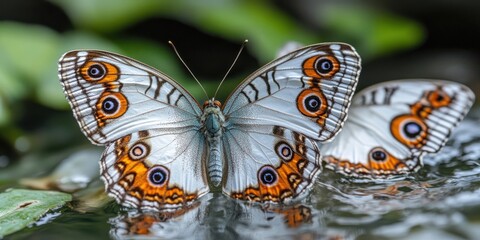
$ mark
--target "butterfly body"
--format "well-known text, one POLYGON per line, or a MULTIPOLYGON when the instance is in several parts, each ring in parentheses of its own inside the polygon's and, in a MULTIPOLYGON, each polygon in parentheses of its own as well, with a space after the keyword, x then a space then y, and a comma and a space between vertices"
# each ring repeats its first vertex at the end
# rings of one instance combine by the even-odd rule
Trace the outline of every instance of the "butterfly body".
POLYGON ((213 99, 208 101, 204 105, 204 109, 201 120, 202 126, 202 130, 204 134, 209 147, 208 168, 208 174, 212 183, 215 187, 218 187, 222 179, 223 171, 222 146, 222 142, 221 142, 224 129, 225 118, 220 108, 221 103, 213 99))
POLYGON ((360 57, 350 45, 339 43, 326 43, 313 45, 295 50, 269 63, 244 80, 232 93, 223 106, 211 98, 202 108, 193 97, 175 81, 164 74, 140 62, 114 53, 92 50, 69 51, 59 60, 59 76, 67 98, 82 131, 92 143, 107 146, 100 162, 101 174, 108 193, 124 206, 152 210, 172 208, 191 203, 210 191, 209 184, 220 186, 224 194, 236 199, 258 202, 282 203, 300 199, 308 193, 321 170, 321 154, 316 142, 326 142, 337 134, 346 118, 351 98, 357 82, 360 69, 360 57))

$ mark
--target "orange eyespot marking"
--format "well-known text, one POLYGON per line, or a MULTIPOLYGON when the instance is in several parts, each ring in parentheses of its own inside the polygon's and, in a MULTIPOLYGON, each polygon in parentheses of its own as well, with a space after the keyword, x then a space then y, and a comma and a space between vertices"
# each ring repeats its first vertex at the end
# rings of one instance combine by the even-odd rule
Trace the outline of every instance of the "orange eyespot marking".
POLYGON ((378 147, 371 150, 368 155, 369 162, 369 168, 374 171, 385 172, 389 172, 387 173, 399 171, 397 170, 401 169, 405 169, 408 167, 403 162, 393 156, 385 150, 382 148, 378 147))
POLYGON ((105 62, 88 61, 78 70, 83 79, 92 82, 103 83, 112 82, 118 80, 120 73, 119 69, 115 66, 109 63, 105 62))
POLYGON ((104 126, 107 120, 117 118, 123 115, 127 111, 128 107, 128 102, 125 96, 118 92, 104 91, 96 104, 96 115, 97 121, 100 127, 104 126))
POLYGON ((427 132, 428 128, 426 124, 422 120, 420 117, 412 115, 400 115, 393 119, 391 123, 390 129, 394 137, 400 142, 410 148, 420 148, 426 144, 427 132))
POLYGON ((436 89, 438 90, 432 91, 427 93, 427 99, 431 106, 436 109, 437 108, 448 106, 450 103, 451 105, 452 100, 451 98, 447 93, 440 89, 436 89))
POLYGON ((139 142, 132 146, 129 152, 129 155, 132 160, 139 160, 144 158, 149 155, 150 150, 150 146, 145 143, 141 142, 139 142))
POLYGON ((121 187, 125 189, 126 193, 140 201, 145 200, 162 204, 183 204, 195 200, 199 196, 195 193, 188 193, 176 186, 172 186, 169 184, 170 176, 170 172, 168 168, 161 165, 147 166, 145 162, 136 160, 131 158, 130 154, 137 150, 131 150, 139 144, 135 144, 131 149, 127 144, 131 136, 127 136, 116 142, 117 156, 117 160, 114 165, 115 169, 119 172, 120 176, 118 182, 121 187))
POLYGON ((297 109, 304 115, 311 118, 316 118, 318 123, 323 126, 325 120, 327 116, 325 116, 328 105, 327 99, 320 89, 316 88, 310 88, 302 91, 297 97, 297 109))
POLYGON ((383 177, 391 175, 400 174, 406 173, 410 171, 406 164, 400 160, 396 158, 384 150, 380 148, 375 148, 371 150, 367 157, 368 161, 366 164, 358 163, 353 163, 347 159, 338 159, 332 156, 327 156, 324 158, 327 163, 326 167, 348 175, 355 174, 362 176, 370 177, 373 175, 383 177))
POLYGON ((307 164, 306 160, 302 158, 302 156, 296 153, 292 153, 293 149, 291 148, 288 150, 284 148, 279 149, 278 146, 284 146, 280 142, 277 146, 277 155, 284 160, 277 168, 270 165, 264 165, 257 173, 258 187, 250 187, 241 192, 234 192, 230 195, 233 198, 257 202, 281 202, 295 194, 298 186, 303 180, 302 173, 307 164))
POLYGON ((450 105, 453 101, 451 96, 450 96, 439 87, 435 90, 425 92, 420 100, 415 103, 411 105, 411 113, 424 119, 429 117, 433 110, 450 105))
POLYGON ((333 75, 339 71, 340 65, 338 61, 335 57, 326 55, 328 56, 316 55, 318 56, 313 56, 305 60, 302 65, 304 74, 309 77, 319 79, 327 78, 331 78, 333 75))
POLYGON ((336 158, 332 156, 325 156, 324 159, 327 164, 326 167, 335 170, 343 172, 347 174, 351 174, 353 172, 360 174, 370 175, 370 170, 364 165, 360 163, 353 163, 348 160, 341 160, 336 158))
POLYGON ((293 159, 294 153, 293 149, 292 148, 288 143, 284 142, 280 142, 276 144, 275 148, 278 156, 284 161, 289 161, 293 159))

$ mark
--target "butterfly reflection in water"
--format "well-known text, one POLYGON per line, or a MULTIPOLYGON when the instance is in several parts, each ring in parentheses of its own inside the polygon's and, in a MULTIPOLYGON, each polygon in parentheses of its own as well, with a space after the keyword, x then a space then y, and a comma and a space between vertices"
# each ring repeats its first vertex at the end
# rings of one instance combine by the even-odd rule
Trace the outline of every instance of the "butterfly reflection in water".
POLYGON ((351 98, 356 86, 360 70, 360 58, 351 45, 340 43, 323 43, 309 46, 290 52, 266 65, 244 80, 223 104, 211 98, 202 106, 179 84, 164 74, 138 61, 109 52, 90 50, 71 51, 64 54, 59 61, 59 76, 68 100, 82 131, 92 143, 107 146, 100 161, 102 177, 108 193, 124 206, 148 210, 158 210, 177 207, 190 203, 209 192, 210 187, 221 187, 224 194, 233 198, 256 202, 280 203, 300 199, 308 193, 321 169, 321 156, 317 142, 323 143, 331 139, 337 134, 346 118, 351 98))

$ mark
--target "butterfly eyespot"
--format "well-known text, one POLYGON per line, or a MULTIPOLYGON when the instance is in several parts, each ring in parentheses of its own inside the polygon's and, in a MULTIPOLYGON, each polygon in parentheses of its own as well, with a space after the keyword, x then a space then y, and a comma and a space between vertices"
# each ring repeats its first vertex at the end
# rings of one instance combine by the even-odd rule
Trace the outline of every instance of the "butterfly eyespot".
POLYGON ((105 68, 103 65, 96 63, 98 64, 93 64, 89 67, 87 72, 89 77, 93 79, 100 79, 104 77, 105 73, 105 68))
POLYGON ((310 117, 317 118, 323 114, 324 114, 327 108, 327 101, 320 89, 314 88, 304 89, 298 96, 297 99, 297 107, 300 112, 304 115, 310 117))
POLYGON ((141 159, 145 157, 149 154, 149 147, 144 143, 140 142, 140 143, 135 144, 130 150, 129 154, 131 159, 136 160, 141 159))
POLYGON ((123 115, 127 110, 128 106, 128 102, 125 96, 118 92, 109 92, 107 91, 102 94, 96 105, 97 111, 96 116, 100 126, 103 126, 105 120, 117 118, 123 115))
POLYGON ((371 154, 371 159, 373 159, 373 160, 381 162, 386 160, 387 159, 387 155, 384 150, 380 149, 374 149, 374 151, 373 149, 371 153, 370 156, 371 154))
POLYGON ((320 99, 318 96, 312 95, 305 98, 304 104, 308 111, 313 112, 317 112, 321 105, 320 99))
POLYGON ((427 131, 428 127, 422 120, 420 117, 413 115, 400 115, 393 119, 391 125, 391 131, 394 137, 399 141, 405 145, 411 148, 419 148, 425 144, 424 140, 426 139, 427 135, 427 131))
POLYGON ((156 166, 149 170, 148 175, 148 180, 150 184, 156 186, 156 187, 160 187, 164 185, 167 181, 169 177, 169 173, 167 169, 162 166, 156 166))
POLYGON ((436 90, 428 93, 428 95, 427 99, 433 108, 438 108, 448 106, 451 102, 452 100, 450 96, 445 92, 441 90, 436 90))
POLYGON ((103 83, 110 82, 118 80, 120 73, 119 69, 115 66, 109 63, 105 62, 88 61, 78 70, 83 79, 93 82, 99 83, 103 83))
POLYGON ((403 131, 407 137, 411 138, 415 138, 421 133, 423 129, 422 128, 418 123, 414 122, 409 122, 403 125, 403 131))
POLYGON ((109 115, 111 115, 115 113, 118 110, 119 106, 119 100, 113 97, 108 97, 104 99, 102 103, 102 108, 103 112, 109 115))
POLYGON ((326 58, 322 58, 318 60, 315 65, 315 69, 321 74, 328 74, 333 68, 333 64, 331 60, 326 58))
POLYGON ((286 143, 282 142, 280 143, 278 143, 276 147, 277 155, 281 158, 286 161, 288 161, 292 160, 293 156, 293 150, 291 146, 286 143))
POLYGON ((259 171, 258 177, 261 184, 262 183, 264 185, 271 186, 276 184, 278 180, 278 175, 274 168, 273 168, 270 166, 263 166, 259 171))
POLYGON ((335 57, 331 56, 319 55, 308 58, 304 61, 302 66, 304 74, 309 77, 316 79, 329 78, 339 71, 340 65, 338 61, 335 57))

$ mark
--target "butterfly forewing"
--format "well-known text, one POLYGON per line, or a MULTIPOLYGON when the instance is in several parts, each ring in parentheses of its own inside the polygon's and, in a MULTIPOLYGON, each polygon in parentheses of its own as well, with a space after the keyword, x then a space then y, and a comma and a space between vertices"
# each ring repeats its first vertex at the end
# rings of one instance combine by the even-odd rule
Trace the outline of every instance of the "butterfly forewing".
POLYGON ((115 54, 101 51, 72 51, 63 55, 59 62, 59 75, 64 91, 82 131, 94 144, 103 145, 131 133, 154 128, 173 128, 193 126, 199 128, 198 118, 201 114, 201 110, 194 98, 177 83, 165 75, 150 67, 129 58, 115 54))
POLYGON ((357 83, 360 70, 360 58, 354 49, 350 45, 339 43, 313 45, 299 49, 280 58, 261 68, 248 78, 234 91, 226 102, 224 108, 224 113, 231 123, 241 122, 252 125, 264 125, 279 126, 291 128, 311 138, 321 141, 326 141, 335 136, 341 127, 347 116, 347 111, 357 83))

